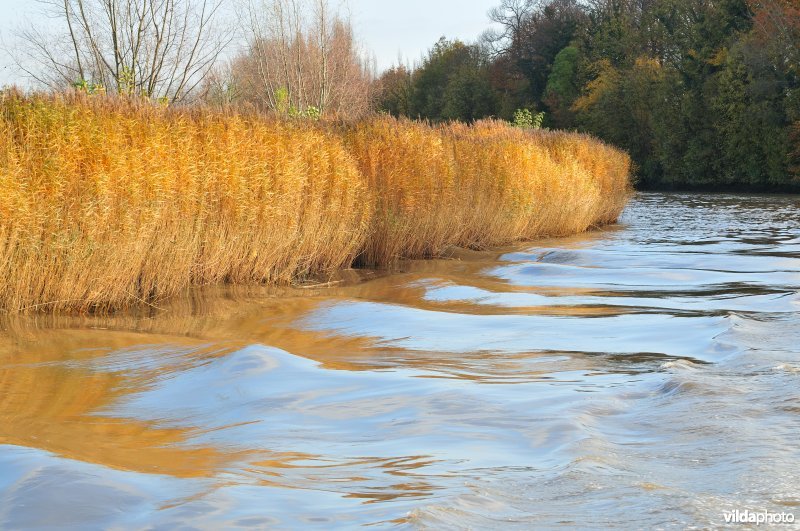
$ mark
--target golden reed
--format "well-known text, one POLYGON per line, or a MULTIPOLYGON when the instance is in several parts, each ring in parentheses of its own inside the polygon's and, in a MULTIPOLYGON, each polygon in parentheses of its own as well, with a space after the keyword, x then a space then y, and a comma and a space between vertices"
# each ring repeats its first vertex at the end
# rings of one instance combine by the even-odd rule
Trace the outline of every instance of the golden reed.
POLYGON ((175 110, 119 99, 74 95, 25 97, 10 91, 0 94, 0 310, 7 311, 106 311, 170 296, 189 286, 213 283, 285 282, 358 264, 383 267, 401 258, 434 257, 450 245, 480 248, 543 236, 569 234, 616 220, 630 195, 629 156, 588 137, 576 134, 523 131, 495 121, 437 126, 382 117, 346 126, 274 121, 260 116, 198 109, 175 110))

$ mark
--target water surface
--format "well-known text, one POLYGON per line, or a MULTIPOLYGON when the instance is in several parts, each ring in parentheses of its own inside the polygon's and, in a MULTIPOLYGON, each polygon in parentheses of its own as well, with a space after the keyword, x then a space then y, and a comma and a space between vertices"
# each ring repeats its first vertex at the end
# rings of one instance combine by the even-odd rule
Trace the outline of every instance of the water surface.
POLYGON ((0 528, 345 528, 361 526, 411 528, 719 528, 725 511, 736 509, 800 513, 800 197, 642 194, 630 205, 620 225, 572 238, 537 241, 494 252, 454 252, 450 259, 405 264, 396 275, 362 273, 363 281, 300 289, 203 289, 134 315, 107 317, 39 317, 5 319, 0 334, 0 528))

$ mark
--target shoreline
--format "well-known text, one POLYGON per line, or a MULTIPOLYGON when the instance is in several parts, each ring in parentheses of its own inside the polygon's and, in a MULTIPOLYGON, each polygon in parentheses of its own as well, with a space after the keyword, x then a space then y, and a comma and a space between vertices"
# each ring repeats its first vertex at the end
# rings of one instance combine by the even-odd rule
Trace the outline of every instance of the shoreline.
POLYGON ((273 121, 262 117, 215 112, 207 109, 173 110, 106 97, 13 95, 0 101, 0 272, 7 281, 0 285, 0 309, 5 313, 104 313, 166 299, 189 286, 213 284, 289 284, 303 278, 318 278, 356 266, 384 269, 400 260, 436 257, 451 246, 482 249, 549 236, 571 235, 616 221, 632 193, 629 156, 586 135, 548 131, 525 131, 497 121, 438 125, 379 117, 351 124, 273 121))
MULTIPOLYGON (((228 319, 239 311, 263 305, 275 307, 282 301, 309 304, 316 300, 342 296, 347 297, 362 290, 369 292, 373 289, 371 283, 390 285, 406 276, 436 274, 454 269, 469 271, 471 275, 478 275, 484 264, 496 261, 503 255, 524 252, 533 247, 575 243, 579 245, 609 231, 623 230, 624 226, 618 223, 571 235, 520 241, 488 249, 480 250, 453 247, 446 250, 443 256, 427 258, 398 260, 391 268, 380 269, 356 267, 332 272, 331 276, 321 276, 289 284, 221 284, 193 285, 161 300, 135 304, 114 311, 102 312, 0 312, 0 335, 23 341, 27 333, 47 329, 86 329, 132 331, 147 333, 162 333, 183 329, 173 324, 161 325, 167 323, 196 321, 209 324, 228 319)), ((186 328, 185 335, 202 339, 220 339, 201 333, 195 333, 186 328)))

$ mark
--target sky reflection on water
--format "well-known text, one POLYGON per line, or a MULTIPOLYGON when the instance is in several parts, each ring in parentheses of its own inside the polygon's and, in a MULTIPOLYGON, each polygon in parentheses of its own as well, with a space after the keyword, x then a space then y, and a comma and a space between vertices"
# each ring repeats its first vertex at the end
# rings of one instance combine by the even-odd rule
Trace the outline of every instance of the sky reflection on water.
POLYGON ((800 447, 800 200, 793 197, 642 194, 631 204, 620 226, 570 238, 540 241, 487 253, 460 251, 447 260, 408 263, 395 275, 360 273, 369 279, 325 289, 207 288, 169 302, 167 312, 109 317, 36 317, 5 320, 0 338, 0 528, 351 527, 368 524, 426 528, 567 527, 571 528, 720 527, 723 509, 800 511, 800 447))

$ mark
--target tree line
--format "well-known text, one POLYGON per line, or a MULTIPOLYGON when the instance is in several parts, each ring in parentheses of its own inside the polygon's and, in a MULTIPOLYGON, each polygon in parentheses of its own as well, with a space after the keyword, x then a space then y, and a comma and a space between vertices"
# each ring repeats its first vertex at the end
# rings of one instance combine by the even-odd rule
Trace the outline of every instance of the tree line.
POLYGON ((492 116, 511 120, 517 108, 545 112, 545 127, 586 131, 629 151, 637 164, 640 186, 647 188, 784 190, 797 189, 800 170, 800 4, 793 0, 504 0, 489 14, 498 29, 486 32, 476 44, 441 38, 417 67, 395 66, 382 75, 379 108, 388 113, 437 121, 472 120, 492 116))
POLYGON ((326 0, 122 0, 38 0, 45 17, 56 22, 44 30, 34 25, 18 34, 21 45, 12 53, 18 66, 41 88, 58 92, 70 86, 91 93, 110 93, 152 100, 166 104, 206 103, 216 105, 235 105, 288 116, 319 117, 326 114, 355 120, 373 110, 375 73, 367 54, 359 47, 348 16, 326 0))
POLYGON ((240 0, 235 25, 225 25, 220 16, 223 0, 41 0, 56 32, 32 28, 23 32, 17 62, 40 86, 58 91, 69 85, 88 92, 110 92, 172 104, 197 103, 253 109, 283 116, 355 120, 377 111, 431 121, 472 121, 492 117, 555 128, 587 132, 630 152, 636 164, 640 185, 645 188, 786 190, 800 188, 800 5, 797 0, 504 0, 488 14, 495 26, 472 44, 441 38, 416 66, 394 66, 378 76, 368 54, 359 45, 348 17, 325 0, 240 0), (245 44, 232 51, 235 41, 245 44))

